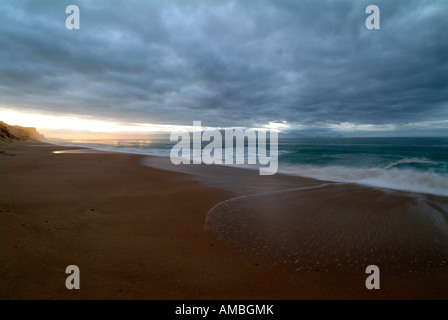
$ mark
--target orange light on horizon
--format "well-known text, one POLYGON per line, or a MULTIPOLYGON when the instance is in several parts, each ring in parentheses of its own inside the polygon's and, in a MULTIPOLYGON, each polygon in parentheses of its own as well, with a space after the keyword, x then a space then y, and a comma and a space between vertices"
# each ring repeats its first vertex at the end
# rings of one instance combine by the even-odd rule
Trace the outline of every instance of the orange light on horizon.
MULTIPOLYGON (((17 125, 27 127, 34 127, 43 134, 55 137, 67 136, 76 137, 84 136, 89 137, 93 135, 96 137, 106 135, 121 135, 125 136, 136 135, 142 135, 173 132, 216 129, 221 130, 227 128, 221 127, 211 127, 205 126, 195 127, 191 125, 173 125, 161 124, 139 123, 120 123, 109 121, 90 119, 74 116, 68 116, 46 115, 42 114, 21 112, 10 109, 0 109, 0 121, 4 121, 10 125, 17 125)), ((267 124, 263 124, 251 129, 258 130, 269 130, 279 132, 290 127, 287 122, 270 122, 267 124)), ((232 127, 232 129, 248 129, 241 127, 232 127)))
POLYGON ((163 132, 170 132, 178 130, 188 130, 191 126, 169 125, 159 124, 137 123, 121 124, 110 121, 88 119, 72 116, 62 116, 46 115, 18 112, 19 111, 0 110, 0 120, 12 125, 18 125, 26 127, 35 127, 38 129, 62 129, 78 131, 88 131, 94 133, 140 133, 163 132))

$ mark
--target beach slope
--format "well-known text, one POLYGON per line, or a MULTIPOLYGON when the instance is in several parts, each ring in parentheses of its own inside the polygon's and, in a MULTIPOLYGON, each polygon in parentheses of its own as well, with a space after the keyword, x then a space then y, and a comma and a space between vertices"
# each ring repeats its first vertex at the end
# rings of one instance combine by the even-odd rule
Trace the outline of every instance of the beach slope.
MULTIPOLYGON (((80 148, 64 147, 29 141, 21 142, 1 141, 0 149, 0 299, 430 299, 448 299, 447 273, 439 270, 435 275, 386 274, 381 278, 382 286, 380 290, 366 290, 364 272, 343 273, 318 271, 300 272, 286 268, 273 266, 264 259, 244 254, 216 237, 214 233, 203 231, 208 211, 219 203, 240 195, 218 185, 206 184, 200 176, 152 168, 142 164, 142 157, 138 155, 96 151, 74 151, 80 148), (71 264, 80 268, 80 290, 68 290, 65 285, 66 269, 71 264), (65 150, 72 152, 53 153, 65 150)), ((270 178, 266 188, 279 185, 305 187, 323 183, 305 178, 276 176, 270 178)), ((235 184, 244 185, 244 181, 261 180, 256 171, 241 170, 234 173, 235 184)), ((306 199, 310 204, 313 194, 306 199)))

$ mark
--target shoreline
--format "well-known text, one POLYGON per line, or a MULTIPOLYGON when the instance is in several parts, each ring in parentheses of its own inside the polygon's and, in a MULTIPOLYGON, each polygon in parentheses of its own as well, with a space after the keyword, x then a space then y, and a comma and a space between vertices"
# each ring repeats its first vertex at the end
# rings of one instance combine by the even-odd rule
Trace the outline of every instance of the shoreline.
MULTIPOLYGON (((273 175, 285 177, 294 177, 327 183, 336 183, 353 184, 371 188, 375 188, 427 195, 441 197, 448 197, 448 193, 445 191, 448 186, 446 182, 446 175, 430 171, 426 172, 421 172, 410 169, 397 169, 387 170, 391 165, 385 168, 381 167, 363 168, 359 167, 331 166, 319 166, 292 164, 285 163, 279 165, 277 172, 273 175)), ((143 148, 136 152, 130 149, 121 150, 116 148, 98 148, 91 146, 65 145, 65 146, 103 151, 104 152, 115 152, 140 155, 146 157, 159 160, 151 164, 153 167, 174 172, 186 173, 203 176, 202 171, 207 171, 208 174, 213 174, 213 170, 202 169, 198 170, 197 168, 207 167, 218 168, 230 168, 233 170, 243 170, 258 171, 261 165, 235 164, 224 164, 201 165, 195 164, 183 165, 185 164, 174 165, 169 161, 164 161, 171 158, 168 154, 154 154, 142 152, 143 148)), ((143 159, 143 163, 152 163, 143 159)), ((393 163, 400 163, 400 160, 393 163)), ((160 139, 164 141, 167 139, 160 139)))
POLYGON ((447 272, 418 275, 403 274, 383 275, 382 290, 367 290, 364 285, 366 277, 364 270, 354 274, 292 272, 286 268, 276 267, 232 249, 228 245, 203 229, 207 213, 217 204, 248 192, 248 188, 256 183, 257 190, 278 190, 279 186, 310 186, 323 183, 316 180, 291 176, 275 177, 268 182, 261 183, 257 171, 243 173, 235 168, 210 168, 193 176, 191 172, 174 172, 143 166, 140 155, 116 152, 92 153, 50 153, 60 149, 72 150, 81 148, 60 146, 38 147, 42 142, 14 142, 1 144, 1 162, 0 225, 2 237, 0 244, 0 299, 448 299, 447 272), (65 286, 65 267, 72 264, 78 265, 81 273, 81 290, 67 290, 65 286))

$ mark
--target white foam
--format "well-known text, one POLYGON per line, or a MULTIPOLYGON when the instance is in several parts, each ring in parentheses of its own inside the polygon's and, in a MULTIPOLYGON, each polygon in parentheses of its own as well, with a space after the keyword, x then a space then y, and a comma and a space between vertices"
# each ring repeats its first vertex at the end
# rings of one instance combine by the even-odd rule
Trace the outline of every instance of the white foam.
POLYGON ((397 165, 404 164, 416 163, 427 164, 437 164, 437 162, 431 161, 425 158, 404 158, 406 159, 402 159, 395 161, 394 161, 388 164, 385 168, 388 169, 392 168, 397 165))
MULTIPOLYGON (((394 166, 402 164, 413 163, 434 164, 436 163, 425 158, 405 158, 390 163, 384 168, 352 168, 337 166, 289 165, 291 166, 280 165, 278 173, 312 178, 327 181, 344 182, 355 183, 377 187, 443 196, 448 196, 448 176, 428 171, 424 172, 410 169, 399 169, 394 166)), ((170 153, 170 149, 154 149, 134 147, 117 147, 112 145, 108 146, 104 144, 63 142, 57 140, 56 144, 60 145, 93 148, 100 150, 169 157, 170 153)), ((260 165, 236 164, 226 164, 224 163, 220 165, 237 167, 254 170, 259 170, 260 165)), ((188 155, 182 155, 186 164, 192 161, 192 156, 188 155)), ((279 156, 292 152, 287 150, 279 150, 279 156)))
POLYGON ((377 187, 414 192, 432 194, 442 196, 448 196, 448 176, 439 174, 432 172, 423 172, 410 169, 391 169, 373 168, 369 169, 351 168, 336 166, 323 167, 306 165, 293 165, 289 166, 280 166, 279 173, 306 177, 329 181, 355 183, 377 187))

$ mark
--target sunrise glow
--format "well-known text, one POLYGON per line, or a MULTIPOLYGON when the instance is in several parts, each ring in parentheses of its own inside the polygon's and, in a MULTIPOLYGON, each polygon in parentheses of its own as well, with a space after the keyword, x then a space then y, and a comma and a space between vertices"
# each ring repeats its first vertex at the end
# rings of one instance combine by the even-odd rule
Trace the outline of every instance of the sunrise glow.
POLYGON ((13 125, 18 125, 26 127, 36 127, 39 129, 66 129, 78 131, 83 131, 109 133, 122 133, 169 132, 179 130, 187 130, 190 126, 171 125, 140 123, 121 124, 117 122, 88 119, 84 119, 79 117, 69 116, 64 116, 44 115, 5 110, 0 110, 0 118, 7 123, 13 125))

